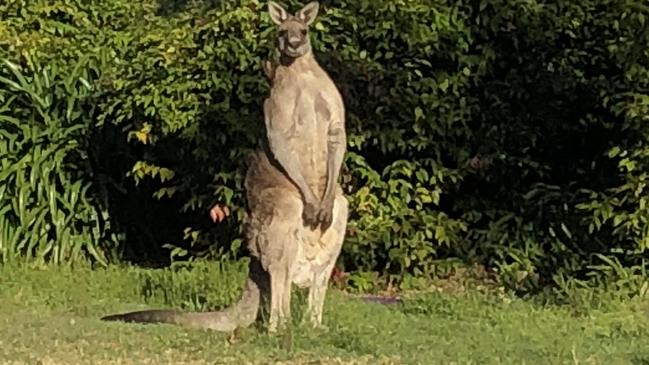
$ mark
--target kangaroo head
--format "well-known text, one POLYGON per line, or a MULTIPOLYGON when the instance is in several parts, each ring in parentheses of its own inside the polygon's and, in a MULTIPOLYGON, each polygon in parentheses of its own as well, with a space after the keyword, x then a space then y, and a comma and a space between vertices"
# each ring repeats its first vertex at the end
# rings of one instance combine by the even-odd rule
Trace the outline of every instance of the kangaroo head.
POLYGON ((308 29, 315 19, 319 8, 319 3, 316 1, 310 2, 294 15, 290 15, 282 6, 273 1, 269 1, 268 5, 271 18, 279 27, 277 46, 280 53, 285 57, 291 59, 295 59, 305 55, 311 52, 311 45, 308 33, 308 29))

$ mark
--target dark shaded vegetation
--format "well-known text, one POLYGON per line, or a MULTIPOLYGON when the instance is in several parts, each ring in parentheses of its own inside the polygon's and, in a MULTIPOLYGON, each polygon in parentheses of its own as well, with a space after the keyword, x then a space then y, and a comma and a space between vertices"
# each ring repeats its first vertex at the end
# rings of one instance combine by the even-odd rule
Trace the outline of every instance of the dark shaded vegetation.
MULTIPOLYGON (((349 283, 363 290, 379 278, 406 286, 414 279, 435 275, 442 262, 454 259, 483 264, 496 271, 505 285, 521 294, 549 293, 560 298, 589 286, 615 287, 632 296, 646 293, 645 271, 649 238, 647 195, 649 88, 649 9, 641 2, 616 0, 552 1, 448 1, 324 0, 312 34, 316 55, 343 92, 347 108, 349 148, 342 180, 352 208, 347 240, 339 265, 353 274, 349 283)), ((261 102, 269 90, 259 62, 271 56, 274 30, 262 4, 255 1, 118 1, 114 2, 8 1, 0 6, 0 55, 9 61, 0 68, 0 213, 0 258, 7 261, 28 256, 46 261, 71 262, 88 258, 103 263, 122 260, 165 265, 169 260, 242 254, 241 223, 245 206, 242 183, 247 153, 256 146, 261 130, 261 102), (217 201, 231 206, 233 215, 217 227, 210 222, 206 211, 217 201)))

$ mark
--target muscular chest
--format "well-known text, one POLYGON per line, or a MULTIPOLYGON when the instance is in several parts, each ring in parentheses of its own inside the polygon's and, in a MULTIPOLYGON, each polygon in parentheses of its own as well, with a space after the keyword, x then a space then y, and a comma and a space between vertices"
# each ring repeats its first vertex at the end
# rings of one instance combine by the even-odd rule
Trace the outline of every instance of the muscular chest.
POLYGON ((301 77, 293 81, 293 83, 284 83, 274 88, 271 94, 270 99, 274 109, 273 126, 287 132, 290 137, 309 138, 326 133, 329 124, 332 118, 332 106, 326 93, 329 87, 318 87, 315 82, 317 80, 311 80, 307 77, 301 77))

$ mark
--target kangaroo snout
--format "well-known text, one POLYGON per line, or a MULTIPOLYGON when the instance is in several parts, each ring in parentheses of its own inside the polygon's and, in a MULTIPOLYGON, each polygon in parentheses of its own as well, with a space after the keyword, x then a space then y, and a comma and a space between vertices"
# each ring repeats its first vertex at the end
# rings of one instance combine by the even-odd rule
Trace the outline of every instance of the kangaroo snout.
POLYGON ((288 43, 290 47, 297 48, 302 42, 302 38, 298 36, 290 36, 288 39, 288 43))

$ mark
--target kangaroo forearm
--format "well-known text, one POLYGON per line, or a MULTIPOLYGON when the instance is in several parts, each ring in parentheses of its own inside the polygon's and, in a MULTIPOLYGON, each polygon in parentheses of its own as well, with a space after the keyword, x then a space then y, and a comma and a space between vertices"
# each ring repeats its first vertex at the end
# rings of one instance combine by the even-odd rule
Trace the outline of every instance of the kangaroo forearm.
POLYGON ((346 140, 344 132, 342 132, 335 135, 334 138, 329 141, 328 146, 329 151, 327 159, 327 178, 325 190, 322 200, 333 199, 336 191, 335 187, 339 176, 346 149, 346 140))
POLYGON ((280 143, 281 137, 271 133, 269 136, 269 144, 270 150, 274 158, 280 165, 288 177, 298 189, 306 202, 317 200, 316 199, 315 195, 307 183, 302 173, 299 169, 299 161, 294 157, 294 153, 285 147, 289 143, 280 143))

